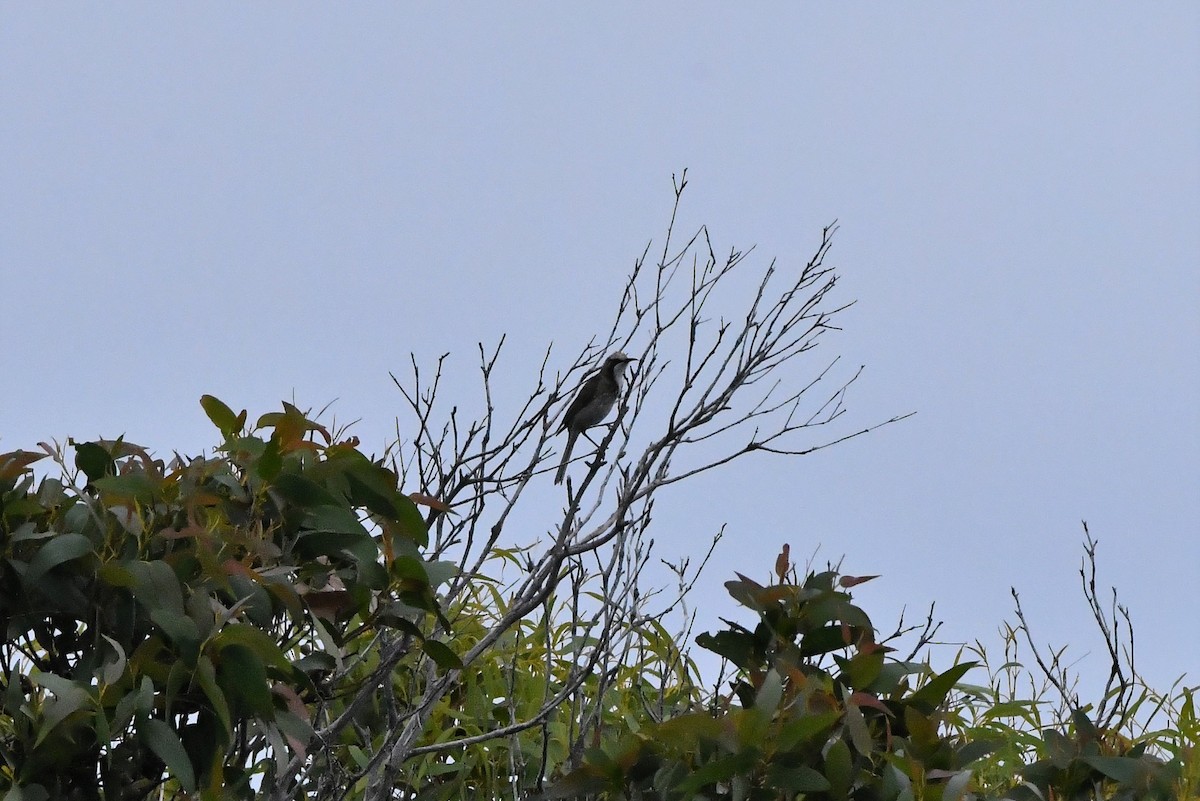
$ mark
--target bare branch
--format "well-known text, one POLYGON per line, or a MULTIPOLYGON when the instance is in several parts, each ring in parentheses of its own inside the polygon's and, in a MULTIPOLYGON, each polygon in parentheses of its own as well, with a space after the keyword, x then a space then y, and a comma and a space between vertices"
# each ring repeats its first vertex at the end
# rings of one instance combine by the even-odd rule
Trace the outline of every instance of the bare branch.
MULTIPOLYGON (((495 390, 504 339, 492 351, 479 346, 481 412, 472 417, 440 397, 447 356, 438 359, 429 376, 412 356, 409 380, 392 377, 404 400, 407 420, 396 429, 406 434, 388 454, 405 484, 441 500, 453 513, 429 510, 430 558, 453 564, 455 573, 440 589, 440 603, 449 610, 474 598, 486 567, 502 548, 524 559, 520 574, 503 584, 503 606, 460 657, 464 669, 438 673, 427 659, 412 684, 416 693, 404 706, 388 706, 388 731, 376 734, 365 765, 356 766, 347 783, 368 780, 368 798, 389 798, 390 782, 404 763, 422 755, 445 753, 546 725, 554 710, 571 705, 573 754, 604 717, 603 699, 617 667, 640 658, 641 642, 634 633, 681 613, 680 638, 688 638, 693 616, 684 600, 721 537, 719 533, 695 569, 687 559, 665 562, 679 584, 671 596, 643 586, 654 545, 648 534, 658 491, 753 453, 802 457, 907 418, 903 414, 848 430, 838 428, 849 390, 863 370, 838 378, 839 359, 827 357, 810 370, 808 357, 850 303, 829 303, 838 277, 826 263, 837 221, 823 228, 812 256, 797 266, 772 260, 755 275, 749 249, 718 249, 705 225, 682 237, 678 234, 687 171, 673 179, 674 196, 657 263, 648 262, 653 242, 646 245, 621 288, 611 328, 564 360, 548 347, 536 371, 505 368, 506 381, 527 381, 526 399, 511 410, 495 390), (546 662, 546 686, 537 711, 493 729, 432 741, 422 738, 432 710, 478 661, 540 611, 547 634, 562 590, 570 597, 565 611, 581 646, 568 670, 551 684, 552 664, 546 662), (560 511, 550 521, 539 496, 553 490, 547 474, 556 465, 561 415, 578 387, 615 348, 637 357, 611 422, 592 432, 593 452, 576 452, 570 464, 560 511)), ((407 635, 378 641, 370 658, 375 669, 339 716, 318 726, 318 743, 332 743, 372 698, 389 693, 392 672, 417 644, 407 635)), ((937 631, 930 615, 921 637, 924 643, 937 631)), ((547 735, 544 728, 540 775, 544 775, 547 735)), ((687 670, 685 653, 671 669, 687 670)))

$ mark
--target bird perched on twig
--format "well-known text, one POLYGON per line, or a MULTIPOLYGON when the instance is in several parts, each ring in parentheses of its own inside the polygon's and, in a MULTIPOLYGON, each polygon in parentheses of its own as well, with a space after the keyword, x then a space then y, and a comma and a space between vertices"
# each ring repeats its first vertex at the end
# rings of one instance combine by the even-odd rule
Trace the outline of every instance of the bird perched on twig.
POLYGON ((559 430, 568 431, 568 437, 554 483, 559 484, 563 481, 568 463, 577 437, 587 429, 600 423, 612 410, 622 386, 623 371, 628 363, 635 360, 619 351, 608 356, 598 372, 583 383, 566 412, 559 430))

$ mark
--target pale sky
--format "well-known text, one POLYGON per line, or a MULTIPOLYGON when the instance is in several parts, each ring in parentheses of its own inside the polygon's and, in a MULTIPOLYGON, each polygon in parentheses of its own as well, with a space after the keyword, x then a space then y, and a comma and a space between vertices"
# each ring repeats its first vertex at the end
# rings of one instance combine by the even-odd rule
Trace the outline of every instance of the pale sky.
POLYGON ((661 557, 696 556, 721 522, 729 533, 698 594, 702 631, 733 612, 720 585, 738 571, 764 580, 779 546, 837 561, 851 574, 883 574, 855 595, 881 628, 936 600, 945 640, 996 644, 1016 586, 1042 642, 1070 644, 1084 674, 1107 668, 1077 586, 1082 518, 1100 541, 1100 584, 1116 585, 1136 624, 1139 667, 1163 689, 1184 670, 1200 683, 1200 619, 1195 606, 1200 537, 1200 4, 755 4, 687 4, 202 4, 6 5, 0 15, 0 329, 3 344, 0 449, 34 448, 39 440, 121 435, 166 455, 210 448, 217 440, 197 401, 206 392, 257 415, 288 399, 353 420, 368 452, 383 451, 402 402, 387 373, 451 352, 451 387, 472 387, 476 343, 509 338, 504 363, 519 394, 551 340, 563 359, 608 323, 622 278, 648 241, 664 232, 674 172, 690 170, 681 228, 707 224, 720 248, 757 246, 755 258, 802 264, 834 217, 842 224, 829 261, 840 269, 839 299, 858 301, 822 352, 868 368, 849 397, 848 429, 914 410, 915 418, 806 459, 751 458, 677 490, 655 516, 661 557))

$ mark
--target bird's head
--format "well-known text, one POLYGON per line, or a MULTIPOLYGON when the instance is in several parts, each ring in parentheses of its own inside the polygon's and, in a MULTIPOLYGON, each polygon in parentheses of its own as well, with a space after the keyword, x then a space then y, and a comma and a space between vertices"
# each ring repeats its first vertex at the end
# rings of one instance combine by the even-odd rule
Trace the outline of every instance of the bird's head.
POLYGON ((623 385, 624 376, 623 375, 625 367, 631 362, 637 360, 619 351, 611 354, 607 357, 601 370, 601 372, 610 376, 619 386, 623 385))
POLYGON ((621 351, 617 351, 606 358, 606 365, 610 366, 617 365, 623 365, 636 360, 634 357, 630 357, 621 351))

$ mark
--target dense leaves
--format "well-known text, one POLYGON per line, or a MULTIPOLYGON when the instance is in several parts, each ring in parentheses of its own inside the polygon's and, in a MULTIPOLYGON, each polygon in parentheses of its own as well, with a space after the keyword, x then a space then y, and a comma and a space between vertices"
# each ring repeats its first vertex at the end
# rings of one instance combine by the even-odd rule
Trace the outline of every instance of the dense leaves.
POLYGON ((952 695, 975 662, 962 662, 938 674, 926 664, 895 660, 889 647, 879 643, 868 616, 842 590, 865 580, 829 572, 809 574, 802 583, 787 574, 785 556, 778 566, 779 582, 766 587, 742 576, 726 585, 731 595, 760 618, 753 630, 730 622, 725 630, 700 636, 696 642, 725 658, 737 670, 728 695, 719 697, 705 709, 694 710, 599 745, 587 752, 583 766, 565 776, 544 795, 548 798, 733 799, 789 799, 887 801, 993 798, 1029 799, 1175 799, 1185 758, 1166 762, 1147 753, 1145 743, 1134 746, 1100 733, 1080 709, 1064 732, 1053 728, 1019 752, 1009 780, 983 784, 974 775, 979 762, 1006 745, 1005 740, 958 728, 952 695), (1034 753, 1032 765, 1021 758, 1034 753))
POLYGON ((414 502, 399 491, 395 474, 346 443, 333 443, 328 433, 289 404, 245 432, 246 413, 235 414, 216 398, 204 397, 202 405, 225 439, 215 456, 164 463, 124 440, 73 443, 74 460, 61 453, 0 455, 0 620, 4 628, 0 693, 0 786, 28 798, 140 798, 162 782, 207 797, 252 796, 251 774, 265 785, 295 756, 306 754, 318 717, 336 711, 338 686, 326 680, 358 632, 393 632, 399 646, 415 660, 426 654, 440 670, 458 665, 453 649, 428 637, 439 612, 420 550, 426 540, 425 523, 414 502), (36 481, 31 469, 48 454, 59 459, 65 476, 36 481))

